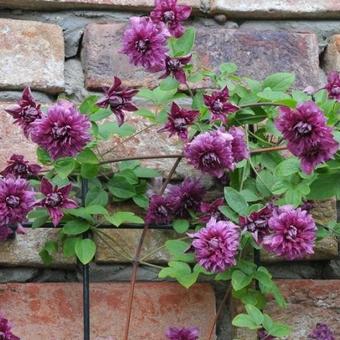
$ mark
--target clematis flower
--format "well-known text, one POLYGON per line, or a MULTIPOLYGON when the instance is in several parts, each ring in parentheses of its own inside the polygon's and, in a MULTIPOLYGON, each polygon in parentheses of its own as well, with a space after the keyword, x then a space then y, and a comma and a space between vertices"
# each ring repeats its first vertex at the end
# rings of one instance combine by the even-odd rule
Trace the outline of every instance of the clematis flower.
POLYGON ((167 198, 174 214, 177 217, 186 217, 190 216, 189 212, 198 210, 203 197, 206 191, 198 179, 191 179, 187 178, 179 185, 174 185, 170 187, 168 193, 167 198))
POLYGON ((238 111, 238 106, 232 104, 228 101, 229 97, 229 92, 226 86, 223 90, 219 91, 215 91, 210 95, 204 95, 204 103, 209 109, 212 115, 211 120, 214 121, 221 120, 225 125, 227 122, 227 118, 228 114, 238 111))
POLYGON ((286 205, 274 210, 273 215, 268 221, 269 228, 271 229, 271 233, 263 238, 262 243, 267 250, 278 256, 280 256, 290 260, 298 259, 310 254, 314 253, 313 247, 314 248, 316 233, 316 225, 311 215, 306 211, 299 208, 296 209, 290 205, 286 205))
POLYGON ((167 198, 160 195, 154 195, 150 198, 150 202, 146 217, 146 223, 151 224, 151 223, 162 224, 166 224, 170 222, 172 218, 173 214, 171 207, 167 198))
POLYGON ((263 329, 259 329, 257 333, 258 337, 259 340, 275 340, 276 338, 268 334, 266 330, 262 328, 263 329))
POLYGON ((166 55, 165 64, 165 69, 166 67, 165 73, 159 78, 162 79, 167 77, 171 74, 179 83, 186 84, 187 81, 185 72, 183 69, 184 66, 189 63, 191 59, 191 55, 188 56, 175 58, 174 58, 167 56, 166 55))
POLYGON ((198 340, 199 338, 199 329, 196 327, 184 328, 186 327, 181 328, 173 327, 169 327, 165 334, 168 340, 198 340))
POLYGON ((249 152, 245 139, 245 137, 244 133, 242 129, 237 127, 231 127, 228 131, 233 137, 233 139, 231 143, 234 160, 235 162, 239 162, 245 159, 249 158, 250 153, 249 152))
POLYGON ((177 134, 182 140, 188 140, 188 127, 193 124, 200 112, 192 110, 187 110, 180 107, 173 101, 171 108, 170 114, 168 116, 168 120, 166 124, 163 128, 158 131, 161 132, 166 131, 170 132, 170 136, 177 134))
POLYGON ((117 118, 118 124, 120 127, 124 122, 125 117, 124 115, 124 111, 135 111, 139 109, 132 103, 133 96, 137 94, 138 90, 133 89, 122 86, 121 81, 118 77, 114 77, 114 84, 110 87, 102 87, 105 94, 97 103, 97 106, 104 108, 110 107, 111 111, 115 114, 117 118))
POLYGON ((200 220, 204 223, 206 223, 213 217, 217 220, 223 219, 224 220, 227 218, 219 211, 219 207, 224 205, 224 198, 219 198, 210 203, 206 202, 202 202, 200 206, 200 211, 202 214, 201 218, 200 216, 200 220))
POLYGON ((335 337, 332 331, 328 326, 328 325, 321 323, 317 323, 317 324, 314 330, 309 334, 308 339, 323 340, 335 340, 335 337))
POLYGON ((155 24, 149 17, 132 17, 130 20, 130 26, 125 32, 123 38, 123 47, 121 51, 129 57, 129 61, 136 66, 141 66, 151 72, 157 72, 165 69, 165 61, 167 48, 166 47, 166 41, 168 34, 165 26, 155 24))
POLYGON ((11 326, 9 322, 5 317, 0 314, 0 339, 3 340, 20 340, 20 338, 16 336, 12 333, 11 326))
POLYGON ((230 221, 218 221, 214 218, 211 218, 207 224, 206 227, 193 234, 187 234, 193 239, 192 246, 194 249, 197 262, 208 271, 215 273, 224 271, 232 266, 236 264, 236 256, 239 248, 240 236, 240 231, 239 227, 230 221))
MULTIPOLYGON (((4 241, 8 239, 11 234, 12 236, 12 231, 8 226, 4 225, 0 225, 0 241, 4 241)), ((0 333, 0 340, 1 338, 1 331, 0 333)))
POLYGON ((61 101, 49 108, 47 116, 35 122, 31 134, 32 140, 48 152, 53 159, 57 159, 61 157, 71 157, 75 156, 82 151, 85 146, 90 140, 90 129, 91 125, 87 117, 79 113, 71 102, 65 101, 61 101))
POLYGON ((68 197, 70 192, 72 188, 71 184, 61 187, 55 186, 46 179, 44 177, 41 182, 41 191, 45 197, 36 205, 42 207, 47 208, 47 209, 52 220, 53 225, 56 226, 59 224, 64 215, 63 209, 72 209, 78 206, 76 202, 68 197))
POLYGON ((235 165, 234 156, 232 149, 232 144, 233 136, 228 133, 217 130, 209 132, 202 133, 196 137, 189 143, 185 147, 184 154, 188 162, 194 166, 195 168, 219 178, 223 176, 225 170, 230 171, 234 170, 235 165))
POLYGON ((25 221, 27 215, 32 209, 34 205, 35 201, 34 196, 35 194, 28 182, 24 179, 20 178, 16 179, 14 176, 9 176, 0 180, 0 226, 11 224, 21 223, 25 221))
POLYGON ((5 110, 8 113, 14 118, 14 123, 18 124, 23 130, 25 137, 29 138, 32 127, 32 123, 38 119, 42 118, 43 114, 40 108, 41 105, 36 102, 33 97, 30 88, 26 87, 23 92, 21 98, 16 105, 5 110))
POLYGON ((253 212, 248 216, 240 216, 239 221, 241 227, 243 232, 247 231, 251 233, 256 243, 260 244, 265 236, 269 234, 270 229, 268 223, 269 220, 272 216, 273 212, 275 208, 272 204, 268 204, 258 211, 253 212))
POLYGON ((191 7, 183 5, 177 5, 177 0, 155 0, 155 8, 150 14, 151 19, 156 23, 165 23, 169 30, 172 35, 177 38, 181 36, 184 32, 184 28, 181 24, 182 20, 183 21, 187 20, 191 14, 191 7))
POLYGON ((19 177, 23 178, 27 178, 31 176, 35 176, 38 175, 42 168, 39 165, 35 164, 31 164, 27 161, 25 160, 23 155, 21 155, 13 154, 7 162, 8 166, 2 171, 1 170, 0 174, 5 177, 9 175, 12 175, 17 178, 19 177))
POLYGON ((338 101, 340 101, 340 73, 335 71, 334 71, 329 74, 327 79, 328 81, 325 87, 325 88, 328 92, 329 98, 334 99, 338 101))

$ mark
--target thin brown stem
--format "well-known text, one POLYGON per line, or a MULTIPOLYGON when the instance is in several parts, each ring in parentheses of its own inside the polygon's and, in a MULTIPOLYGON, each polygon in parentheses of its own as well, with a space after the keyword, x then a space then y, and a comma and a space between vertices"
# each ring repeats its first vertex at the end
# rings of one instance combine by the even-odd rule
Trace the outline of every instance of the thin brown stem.
POLYGON ((282 104, 267 102, 261 102, 257 103, 253 103, 244 105, 240 105, 239 107, 240 109, 247 108, 255 107, 268 106, 272 106, 276 107, 283 106, 287 106, 283 104, 282 104))
POLYGON ((282 146, 277 146, 265 148, 254 149, 250 151, 251 154, 255 154, 269 152, 280 151, 288 149, 286 145, 280 145, 282 146))
POLYGON ((174 164, 169 173, 169 174, 166 179, 162 186, 161 190, 160 191, 160 195, 162 195, 166 189, 166 188, 175 172, 179 164, 183 157, 184 156, 179 156, 176 160, 174 164))
POLYGON ((228 288, 227 288, 224 296, 222 301, 221 302, 215 317, 212 324, 210 328, 209 336, 208 340, 211 340, 213 336, 216 324, 219 317, 222 312, 224 306, 230 294, 231 288, 231 284, 229 284, 228 288))
POLYGON ((118 158, 104 161, 100 162, 99 164, 103 165, 104 164, 116 163, 117 162, 131 160, 137 160, 156 159, 171 158, 175 158, 182 157, 182 155, 180 154, 175 154, 171 155, 158 155, 140 156, 135 156, 118 158))

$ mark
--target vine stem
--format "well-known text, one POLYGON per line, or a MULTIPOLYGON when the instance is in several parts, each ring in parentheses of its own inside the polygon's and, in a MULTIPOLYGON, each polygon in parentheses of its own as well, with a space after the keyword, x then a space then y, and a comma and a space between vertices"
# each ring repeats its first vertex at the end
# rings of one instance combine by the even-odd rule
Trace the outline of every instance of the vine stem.
MULTIPOLYGON (((124 336, 124 340, 128 340, 129 331, 130 327, 132 311, 134 294, 136 284, 136 280, 138 267, 140 260, 140 256, 144 240, 149 229, 149 225, 146 223, 144 226, 142 234, 140 239, 138 245, 135 256, 133 260, 133 267, 130 281, 130 285, 128 303, 127 318, 125 328, 124 336)), ((162 194, 165 190, 167 185, 170 181, 178 166, 182 158, 182 155, 178 155, 176 160, 171 170, 170 171, 168 176, 161 189, 162 194)))
POLYGON ((272 106, 277 107, 284 106, 284 107, 288 105, 274 103, 268 102, 259 102, 257 103, 253 103, 244 105, 240 105, 239 108, 241 109, 246 108, 266 106, 272 106))
POLYGON ((215 327, 218 319, 222 311, 223 307, 225 304, 230 294, 231 288, 231 282, 226 290, 225 294, 222 301, 221 302, 215 317, 212 324, 210 328, 209 336, 208 340, 211 340, 213 336, 215 327))

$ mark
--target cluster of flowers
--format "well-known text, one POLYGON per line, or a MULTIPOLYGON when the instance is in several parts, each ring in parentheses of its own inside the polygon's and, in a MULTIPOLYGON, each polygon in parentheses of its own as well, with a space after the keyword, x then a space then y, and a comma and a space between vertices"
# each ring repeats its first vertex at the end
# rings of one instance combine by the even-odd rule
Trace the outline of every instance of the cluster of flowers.
POLYGON ((46 179, 42 179, 40 191, 43 195, 42 200, 36 200, 35 196, 36 194, 26 178, 32 176, 36 176, 40 172, 41 167, 35 164, 31 164, 21 155, 12 155, 7 166, 0 174, 0 241, 6 240, 12 235, 14 230, 19 233, 26 232, 22 225, 27 220, 27 214, 36 207, 42 207, 47 209, 55 226, 58 225, 63 215, 63 208, 76 208, 78 203, 68 198, 71 188, 71 184, 62 187, 54 186, 46 179))
POLYGON ((0 314, 0 339, 3 340, 20 340, 20 338, 16 336, 12 333, 11 326, 8 320, 0 314))

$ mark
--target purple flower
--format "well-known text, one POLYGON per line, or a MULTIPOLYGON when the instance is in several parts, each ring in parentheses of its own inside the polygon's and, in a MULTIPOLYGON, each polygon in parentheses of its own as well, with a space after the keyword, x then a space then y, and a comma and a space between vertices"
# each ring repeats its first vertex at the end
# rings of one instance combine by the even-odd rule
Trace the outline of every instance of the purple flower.
POLYGON ((205 193, 205 189, 199 181, 195 179, 191 179, 187 178, 179 185, 175 185, 171 186, 168 192, 167 198, 174 214, 177 217, 186 217, 190 216, 189 212, 194 210, 194 212, 199 210, 200 204, 205 193))
POLYGON ((53 159, 56 159, 62 157, 72 157, 77 155, 85 146, 90 140, 90 129, 91 125, 87 117, 79 113, 76 109, 73 104, 67 101, 61 101, 49 108, 47 116, 44 117, 34 123, 34 127, 31 133, 33 141, 48 152, 53 159))
POLYGON ((192 246, 195 251, 196 258, 199 264, 208 271, 213 272, 222 272, 236 264, 236 256, 239 247, 240 237, 239 227, 229 221, 218 221, 214 218, 211 218, 206 227, 193 234, 188 235, 193 238, 192 246))
POLYGON ((259 244, 262 242, 263 238, 269 234, 269 227, 268 222, 272 215, 275 208, 272 204, 268 204, 259 211, 253 212, 248 216, 244 217, 245 216, 240 216, 239 221, 241 227, 243 231, 247 231, 251 233, 256 243, 259 244))
POLYGON ((26 219, 26 215, 31 211, 34 205, 35 201, 34 196, 35 194, 28 182, 24 179, 20 178, 16 179, 14 176, 9 176, 0 180, 0 225, 6 225, 14 223, 22 223, 26 219))
POLYGON ((180 107, 173 101, 171 108, 171 112, 168 116, 168 120, 166 124, 163 128, 159 130, 159 132, 168 131, 170 132, 170 136, 177 134, 182 140, 188 140, 188 128, 194 121, 197 117, 199 113, 198 111, 188 110, 184 109, 180 107))
POLYGON ((14 335, 11 330, 11 326, 8 320, 6 319, 0 314, 0 340, 20 340, 20 338, 14 335))
POLYGON ((17 123, 22 128, 25 135, 28 139, 32 128, 32 123, 36 120, 42 118, 42 112, 40 108, 40 104, 36 103, 32 95, 29 87, 26 87, 23 92, 21 99, 17 103, 17 104, 12 107, 5 110, 8 113, 15 119, 14 123, 17 123))
POLYGON ((245 159, 249 158, 250 153, 249 152, 247 145, 245 141, 245 136, 243 130, 239 128, 235 127, 231 127, 228 131, 233 137, 233 139, 231 143, 232 145, 232 149, 234 160, 235 162, 239 162, 245 159))
POLYGON ((187 64, 188 64, 191 59, 191 55, 183 57, 175 58, 174 58, 167 56, 166 55, 165 64, 166 69, 165 73, 159 78, 162 79, 167 77, 171 74, 179 83, 186 84, 186 75, 183 69, 183 67, 187 64))
POLYGON ((233 137, 231 134, 217 130, 200 134, 187 144, 184 150, 184 154, 189 163, 193 165, 195 168, 219 178, 223 176, 225 170, 230 171, 234 170, 235 165, 234 160, 234 156, 232 150, 232 143, 233 137))
POLYGON ((335 71, 334 71, 329 74, 327 79, 328 81, 325 87, 325 88, 328 92, 329 98, 335 99, 338 101, 340 101, 340 73, 335 71))
POLYGON ((8 166, 2 171, 1 170, 0 174, 5 177, 8 175, 12 175, 17 178, 19 177, 23 178, 27 178, 31 176, 35 176, 38 175, 42 168, 39 165, 35 164, 31 164, 27 161, 26 161, 22 155, 13 154, 7 162, 8 166))
POLYGON ((321 323, 317 323, 316 327, 312 332, 312 333, 308 335, 308 339, 323 340, 335 340, 335 337, 331 329, 325 324, 321 323))
POLYGON ((276 338, 268 334, 266 330, 262 328, 263 329, 258 330, 257 335, 258 335, 258 339, 261 340, 275 340, 276 338))
POLYGON ((129 58, 129 62, 137 66, 141 66, 148 71, 157 72, 165 69, 165 60, 166 56, 165 54, 167 50, 166 45, 167 33, 165 28, 161 25, 156 25, 149 17, 132 17, 130 20, 130 27, 124 32, 122 53, 126 54, 129 58))
POLYGON ((139 109, 132 103, 133 96, 137 94, 138 90, 130 88, 124 87, 121 85, 121 81, 118 77, 114 77, 114 84, 110 87, 103 87, 104 94, 106 95, 97 102, 97 106, 104 108, 110 107, 111 111, 116 115, 119 126, 123 125, 125 116, 123 111, 135 111, 139 109))
POLYGON ((306 255, 314 253, 314 246, 316 234, 316 225, 311 215, 306 211, 299 208, 296 209, 290 205, 286 205, 278 208, 273 211, 273 216, 269 219, 268 223, 271 233, 263 238, 263 242, 262 243, 267 250, 278 256, 280 256, 290 260, 302 258, 306 255))
POLYGON ((181 24, 181 22, 189 18, 191 11, 191 7, 183 5, 177 5, 177 0, 155 0, 155 8, 150 14, 151 19, 156 23, 165 23, 167 26, 171 34, 175 37, 179 37, 184 33, 184 28, 181 24))
POLYGON ((210 203, 206 202, 202 202, 200 206, 200 211, 202 214, 201 218, 200 216, 200 221, 201 221, 206 224, 213 216, 216 220, 225 219, 227 218, 219 211, 219 207, 224 205, 224 198, 219 198, 210 203))
MULTIPOLYGON (((12 236, 12 230, 8 227, 5 225, 0 225, 0 241, 4 241, 8 239, 11 234, 12 236)), ((1 335, 1 331, 0 334, 1 335)), ((1 340, 1 337, 0 338, 1 340)))
POLYGON ((310 145, 303 150, 299 156, 301 163, 301 167, 303 171, 307 174, 311 174, 317 165, 321 164, 331 159, 337 151, 339 147, 339 145, 333 138, 329 136, 319 142, 310 145))
POLYGON ((68 196, 71 190, 72 186, 71 184, 62 187, 54 186, 46 179, 44 177, 41 182, 41 191, 45 196, 36 206, 46 207, 52 220, 53 225, 57 226, 63 217, 64 216, 63 209, 72 209, 77 207, 77 203, 74 201, 68 198, 68 196))
POLYGON ((150 202, 146 217, 146 223, 151 224, 153 223, 158 224, 166 224, 170 222, 172 218, 172 210, 170 206, 169 202, 167 198, 159 195, 154 195, 150 198, 150 202))
POLYGON ((214 121, 219 120, 226 124, 227 122, 227 115, 234 112, 238 110, 238 107, 228 102, 229 96, 229 92, 226 86, 223 90, 219 91, 215 91, 210 95, 204 95, 204 104, 208 107, 212 114, 211 120, 214 121))
POLYGON ((196 327, 184 328, 186 327, 181 328, 173 327, 169 327, 165 334, 168 340, 198 340, 199 338, 199 329, 196 327))

